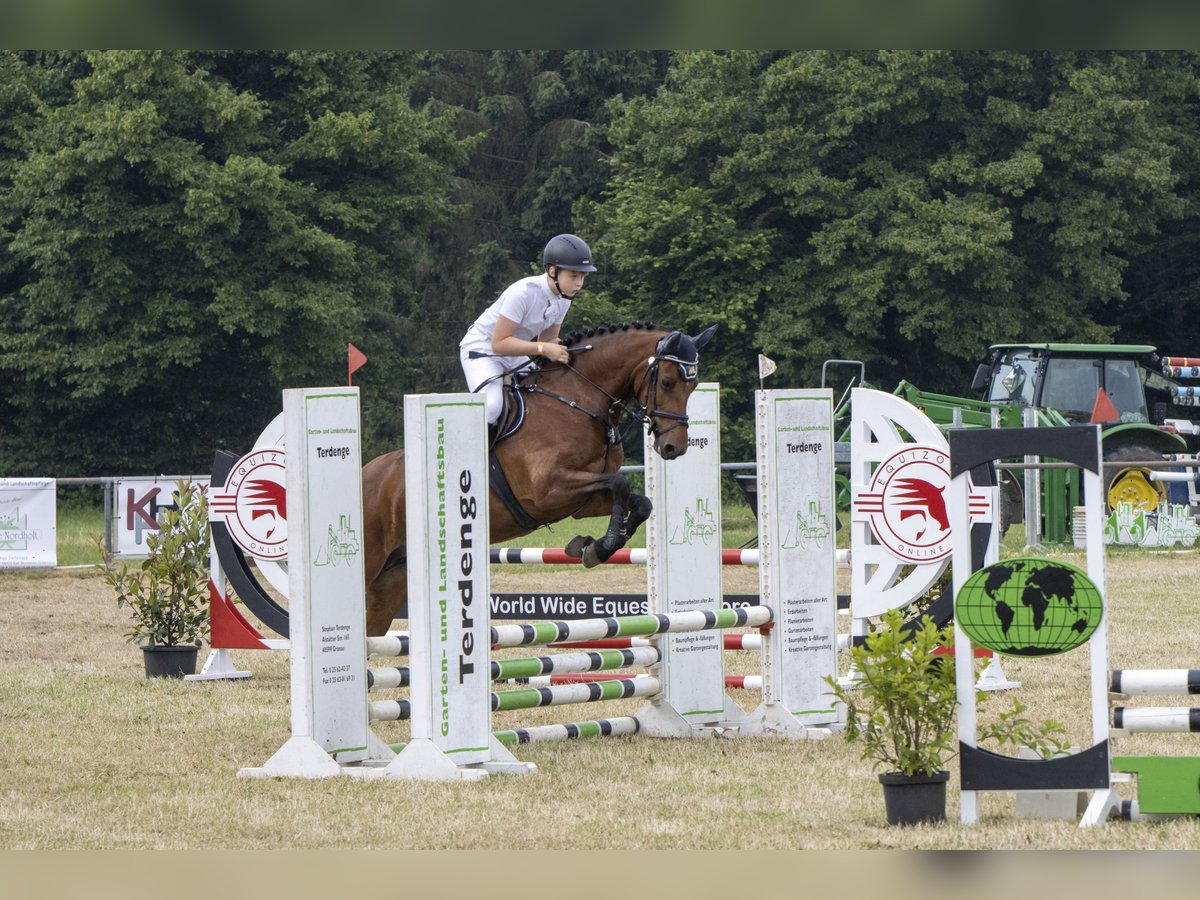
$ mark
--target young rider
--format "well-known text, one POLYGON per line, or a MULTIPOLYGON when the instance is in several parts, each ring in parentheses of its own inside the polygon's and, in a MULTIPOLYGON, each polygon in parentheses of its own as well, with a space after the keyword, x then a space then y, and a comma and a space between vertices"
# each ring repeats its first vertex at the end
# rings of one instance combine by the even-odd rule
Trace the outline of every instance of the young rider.
POLYGON ((553 362, 565 364, 570 360, 566 348, 558 343, 559 330, 571 303, 582 287, 587 274, 596 271, 588 245, 574 234, 559 234, 547 243, 543 255, 544 273, 524 278, 509 286, 472 324, 460 343, 460 359, 468 386, 472 391, 481 390, 485 399, 488 425, 497 423, 503 407, 503 375, 530 362, 530 356, 541 356, 553 362))

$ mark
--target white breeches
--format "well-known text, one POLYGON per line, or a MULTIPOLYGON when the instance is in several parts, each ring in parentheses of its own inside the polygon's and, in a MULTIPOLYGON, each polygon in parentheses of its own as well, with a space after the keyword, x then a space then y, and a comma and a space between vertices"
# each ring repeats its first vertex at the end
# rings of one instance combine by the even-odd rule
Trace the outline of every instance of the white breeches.
POLYGON ((521 362, 521 358, 501 357, 502 358, 484 357, 473 359, 467 358, 471 348, 460 349, 460 359, 468 387, 473 392, 487 381, 487 385, 477 391, 484 397, 487 422, 491 424, 497 423, 503 408, 503 374, 511 369, 515 363, 521 362))

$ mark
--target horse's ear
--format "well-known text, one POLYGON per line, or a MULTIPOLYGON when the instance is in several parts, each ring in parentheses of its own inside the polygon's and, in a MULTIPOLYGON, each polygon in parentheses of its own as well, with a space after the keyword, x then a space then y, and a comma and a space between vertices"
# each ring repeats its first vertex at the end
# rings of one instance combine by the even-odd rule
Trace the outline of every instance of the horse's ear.
POLYGON ((698 350, 703 348, 710 340, 717 329, 717 325, 712 325, 699 334, 691 339, 698 350))

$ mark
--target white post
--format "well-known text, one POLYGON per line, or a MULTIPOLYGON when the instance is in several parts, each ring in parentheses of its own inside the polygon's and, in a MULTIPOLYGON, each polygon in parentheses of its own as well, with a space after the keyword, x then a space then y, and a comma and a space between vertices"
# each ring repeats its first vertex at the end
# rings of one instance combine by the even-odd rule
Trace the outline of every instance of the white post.
POLYGON ((238 775, 261 776, 323 777, 341 774, 343 764, 365 761, 380 742, 370 734, 366 714, 367 701, 362 523, 359 397, 357 388, 305 388, 283 392, 286 437, 289 550, 289 612, 291 639, 291 738, 259 769, 242 770, 238 775))
MULTIPOLYGON (((682 456, 666 462, 653 449, 650 435, 645 438, 645 490, 654 507, 646 526, 647 591, 649 612, 660 614, 721 608, 723 600, 721 547, 720 412, 718 383, 701 383, 688 400, 688 451, 682 456)), ((658 639, 662 655, 658 675, 663 691, 636 713, 643 733, 654 736, 708 736, 741 723, 746 714, 725 694, 723 632, 705 631, 688 634, 664 634, 658 639)))
POLYGON ((482 397, 474 394, 406 395, 405 400, 405 464, 410 667, 411 739, 383 772, 388 777, 428 780, 478 779, 499 771, 525 774, 536 767, 518 762, 491 735, 489 524, 486 422, 482 397))
POLYGON ((774 621, 763 643, 763 702, 751 716, 753 732, 817 738, 827 736, 838 717, 824 677, 836 674, 837 634, 834 475, 833 464, 832 391, 828 389, 758 391, 756 425, 760 544, 760 601, 774 610, 774 621))

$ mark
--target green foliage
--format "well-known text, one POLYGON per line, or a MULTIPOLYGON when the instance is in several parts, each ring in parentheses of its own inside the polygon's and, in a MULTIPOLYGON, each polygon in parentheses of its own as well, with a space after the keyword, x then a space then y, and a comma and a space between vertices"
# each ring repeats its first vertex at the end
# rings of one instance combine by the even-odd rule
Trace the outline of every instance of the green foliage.
MULTIPOLYGON (((378 377, 393 375, 397 338, 389 323, 415 301, 410 274, 414 247, 433 224, 453 214, 448 174, 463 156, 447 118, 408 105, 413 54, 156 52, 115 51, 72 56, 69 90, 48 79, 40 62, 5 54, 18 155, 0 167, 0 372, 5 471, 87 475, 98 470, 205 471, 214 446, 245 447, 274 415, 282 387, 343 383, 348 341, 371 356, 378 377)), ((363 384, 368 401, 382 395, 383 382, 363 384)))
MULTIPOLYGON (((867 636, 864 644, 851 648, 852 668, 859 680, 846 686, 826 675, 833 696, 847 707, 846 740, 863 742, 862 759, 870 759, 890 772, 931 775, 945 769, 946 763, 958 754, 958 744, 955 726, 957 695, 954 657, 936 653, 942 647, 953 647, 954 629, 951 624, 939 629, 930 617, 923 615, 918 628, 906 633, 902 611, 893 609, 881 617, 880 627, 867 636)), ((1026 708, 1015 699, 1011 710, 1001 713, 997 721, 978 730, 979 741, 992 740, 998 744, 1028 747, 1048 758, 1066 747, 1059 738, 1064 726, 1052 720, 1038 725, 1025 717, 1026 708)), ((977 704, 983 705, 987 694, 976 692, 977 704)))
MULTIPOLYGON (((721 322, 720 336, 705 357, 703 377, 721 381, 729 450, 748 453, 756 354, 761 350, 780 364, 772 383, 817 385, 825 358, 862 359, 874 383, 891 386, 904 376, 927 389, 961 394, 969 371, 988 343, 1007 340, 1107 340, 1128 315, 1147 325, 1123 280, 1147 247, 1161 247, 1156 266, 1195 273, 1182 239, 1158 244, 1163 229, 1175 222, 1195 234, 1197 58, 1191 53, 1119 53, 738 51, 679 53, 664 87, 652 97, 613 102, 612 178, 603 200, 579 203, 580 228, 596 236, 595 252, 615 266, 596 287, 636 317, 651 317, 683 328, 721 322)), ((1172 316, 1198 338, 1181 305, 1172 316)), ((1175 295, 1196 289, 1190 275, 1175 295)))
POLYGON ((655 321, 693 333, 714 322, 722 327, 703 357, 703 378, 722 383, 726 455, 750 456, 759 351, 780 365, 767 385, 817 385, 825 358, 863 359, 870 382, 887 389, 904 377, 930 391, 960 394, 987 344, 1007 340, 1124 340, 1193 356, 1200 332, 1191 304, 1200 276, 1200 56, 1193 52, 844 51, 502 51, 202 51, 0 52, 0 474, 83 475, 131 471, 206 471, 214 448, 245 449, 277 411, 282 387, 343 383, 348 341, 372 360, 362 372, 365 456, 402 444, 402 394, 462 388, 456 345, 468 324, 505 285, 535 268, 548 235, 571 230, 589 239, 601 268, 573 306, 565 330, 618 321, 655 321))
POLYGON ((105 555, 102 541, 97 541, 102 558, 96 567, 116 593, 118 608, 128 608, 133 624, 126 636, 130 642, 141 642, 149 646, 201 645, 209 627, 208 510, 206 497, 195 484, 177 482, 176 507, 162 510, 159 515, 160 530, 146 534, 148 557, 137 567, 132 569, 125 562, 115 566, 105 555))

